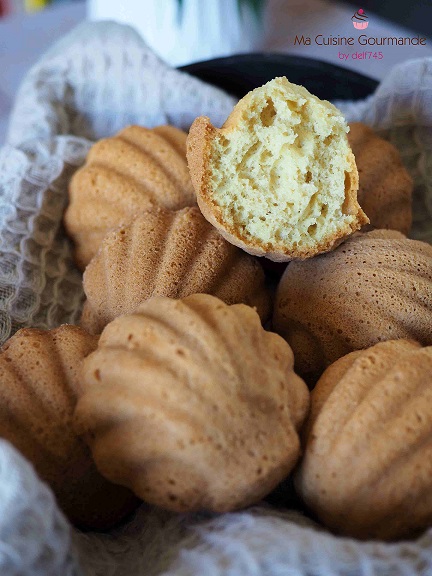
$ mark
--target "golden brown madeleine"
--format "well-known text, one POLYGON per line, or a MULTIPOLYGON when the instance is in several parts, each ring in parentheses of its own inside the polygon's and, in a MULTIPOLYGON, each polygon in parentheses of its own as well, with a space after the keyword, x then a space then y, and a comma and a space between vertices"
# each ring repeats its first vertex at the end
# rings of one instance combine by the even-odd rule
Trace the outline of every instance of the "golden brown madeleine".
POLYGON ((107 232, 119 226, 144 210, 159 205, 172 209, 176 209, 197 204, 185 159, 186 133, 172 126, 162 126, 152 129, 136 126, 129 126, 113 137, 100 140, 91 148, 84 166, 74 174, 69 187, 69 203, 64 219, 67 232, 75 242, 76 250, 75 255, 78 266, 83 270, 94 255, 107 232))
POLYGON ((6 342, 0 352, 0 436, 9 441, 31 461, 39 475, 51 486, 62 509, 72 522, 84 528, 108 528, 120 520, 136 506, 136 500, 132 493, 120 486, 115 486, 102 477, 96 469, 89 449, 73 430, 72 417, 82 382, 80 372, 83 359, 96 348, 98 339, 76 326, 64 325, 53 330, 22 329, 6 342))
POLYGON ((432 246, 423 242, 408 239, 396 231, 378 230, 364 234, 358 234, 332 252, 309 261, 291 263, 283 275, 277 290, 273 321, 274 330, 287 340, 294 352, 296 372, 313 384, 329 364, 351 351, 366 348, 381 341, 403 338, 414 339, 425 345, 432 344, 432 246))
POLYGON ((361 123, 351 123, 348 135, 348 140, 354 154, 359 175, 358 201, 368 216, 373 227, 381 229, 391 229, 400 231, 405 234, 409 233, 412 221, 412 203, 413 181, 403 165, 398 150, 389 142, 380 137, 369 127, 361 123))
POLYGON ((246 506, 259 500, 280 482, 292 469, 300 454, 298 431, 308 409, 309 396, 306 384, 293 372, 293 354, 282 338, 263 329, 258 314, 251 308, 242 304, 229 306, 211 295, 196 294, 180 300, 156 297, 143 303, 134 314, 117 318, 105 328, 96 351, 84 361, 85 391, 78 404, 75 415, 76 429, 88 440, 99 470, 110 480, 129 487, 144 500, 175 511, 187 511, 204 509, 222 512, 246 506))
POLYGON ((271 313, 270 295, 265 285, 265 277, 258 260, 229 243, 206 221, 197 207, 190 207, 174 212, 158 208, 144 213, 127 225, 107 235, 99 251, 89 264, 84 274, 84 288, 87 298, 81 324, 92 333, 100 333, 105 326, 119 315, 132 313, 140 303, 153 296, 165 296, 173 298, 180 298, 196 293, 208 293, 218 297, 228 304, 243 303, 256 307, 263 321, 267 320, 271 313))
POLYGON ((304 456, 295 477, 297 489, 307 505, 325 525, 338 533, 364 539, 369 538, 392 539, 410 536, 432 524, 432 347, 423 348, 413 341, 399 340, 380 343, 368 349, 351 353, 332 364, 324 373, 311 394, 311 411, 305 433, 304 456))
POLYGON ((188 163, 199 206, 206 219, 217 228, 226 239, 252 255, 264 256, 276 262, 309 258, 317 254, 331 250, 351 234, 369 221, 357 202, 358 176, 355 160, 347 140, 348 127, 341 113, 329 102, 319 100, 303 87, 292 84, 282 76, 249 93, 237 104, 221 129, 216 129, 205 116, 197 118, 190 129, 187 142, 188 163))

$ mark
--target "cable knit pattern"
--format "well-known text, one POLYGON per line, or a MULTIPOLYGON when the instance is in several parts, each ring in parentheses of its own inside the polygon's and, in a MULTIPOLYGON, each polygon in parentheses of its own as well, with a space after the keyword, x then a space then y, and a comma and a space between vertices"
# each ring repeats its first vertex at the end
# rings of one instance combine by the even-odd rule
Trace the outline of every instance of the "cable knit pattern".
MULTIPOLYGON (((221 126, 235 102, 231 97, 163 64, 130 28, 106 22, 82 25, 51 49, 28 74, 18 94, 12 117, 6 146, 0 150, 0 339, 2 343, 21 326, 53 327, 63 322, 77 322, 82 302, 81 276, 72 264, 70 244, 63 233, 62 216, 67 197, 67 184, 74 170, 83 163, 92 139, 109 136, 129 124, 156 125, 170 123, 187 130, 195 117, 207 114, 215 125, 221 126)), ((263 507, 218 517, 173 515, 143 506, 128 524, 108 534, 73 534, 86 576, 194 576, 307 576, 380 576, 429 575, 432 571, 432 531, 415 541, 396 544, 364 543, 334 537, 295 512, 283 513, 263 507)), ((364 121, 399 148, 403 160, 415 181, 413 237, 432 242, 432 58, 404 63, 393 70, 382 83, 375 94, 362 103, 339 103, 348 121, 364 121)), ((0 444, 0 574, 11 575, 78 575, 71 558, 69 531, 48 490, 38 482, 31 468, 8 446, 0 444)))

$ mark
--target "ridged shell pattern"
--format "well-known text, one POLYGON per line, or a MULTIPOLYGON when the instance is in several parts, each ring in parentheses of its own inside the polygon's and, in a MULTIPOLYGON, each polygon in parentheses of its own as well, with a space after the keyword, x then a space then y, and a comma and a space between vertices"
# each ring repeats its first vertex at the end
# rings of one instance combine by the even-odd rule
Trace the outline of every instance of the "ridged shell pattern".
POLYGON ((327 526, 339 533, 364 539, 369 538, 392 539, 410 536, 432 524, 432 347, 423 348, 413 341, 397 340, 378 344, 366 350, 354 352, 338 360, 325 371, 311 395, 312 404, 305 441, 305 453, 296 478, 296 485, 306 504, 327 526))
POLYGON ((360 123, 351 123, 348 139, 356 160, 359 177, 358 199, 361 206, 368 216, 372 226, 376 228, 398 230, 407 235, 411 227, 412 219, 412 203, 413 181, 403 165, 398 150, 389 142, 380 137, 369 127, 360 123))
POLYGON ((309 261, 291 263, 283 275, 277 291, 273 323, 274 329, 286 339, 293 349, 298 373, 314 383, 329 364, 351 351, 366 348, 381 341, 401 338, 414 339, 425 345, 432 345, 432 246, 423 242, 407 239, 400 232, 379 230, 354 236, 332 252, 315 258, 309 261))
POLYGON ((81 322, 84 328, 93 333, 99 333, 112 320, 119 315, 133 312, 140 303, 153 296, 164 296, 179 298, 195 293, 207 293, 215 295, 228 304, 243 303, 256 307, 262 319, 266 320, 270 314, 270 298, 261 266, 257 259, 245 253, 225 240, 204 218, 197 207, 191 207, 175 212, 159 209, 144 213, 125 226, 109 234, 102 243, 101 248, 84 272, 84 285, 87 301, 81 322))
POLYGON ((186 161, 186 133, 172 126, 162 126, 150 129, 138 126, 130 126, 119 132, 116 136, 98 141, 90 150, 85 165, 74 174, 69 187, 69 205, 65 214, 65 225, 76 246, 76 262, 83 270, 94 255, 107 232, 126 222, 142 211, 151 207, 160 205, 170 209, 177 209, 196 204, 195 194, 191 183, 186 161))
POLYGON ((298 430, 307 413, 309 397, 306 385, 293 371, 293 354, 283 338, 263 329, 258 314, 251 308, 241 304, 229 306, 211 295, 196 294, 180 300, 156 297, 143 303, 133 315, 119 317, 105 328, 96 351, 86 359, 84 365, 85 393, 78 403, 75 418, 77 431, 86 436, 100 471, 111 480, 129 487, 144 500, 175 511, 207 509, 221 512, 249 505, 259 500, 290 472, 299 457, 298 430))
POLYGON ((41 478, 51 486, 61 507, 71 521, 82 527, 93 528, 105 528, 111 526, 124 516, 136 502, 130 492, 121 487, 112 485, 99 474, 87 446, 75 433, 71 421, 81 383, 80 371, 83 358, 96 348, 97 339, 76 326, 64 325, 51 331, 31 329, 22 329, 6 342, 0 352, 0 436, 12 443, 33 464, 41 478))

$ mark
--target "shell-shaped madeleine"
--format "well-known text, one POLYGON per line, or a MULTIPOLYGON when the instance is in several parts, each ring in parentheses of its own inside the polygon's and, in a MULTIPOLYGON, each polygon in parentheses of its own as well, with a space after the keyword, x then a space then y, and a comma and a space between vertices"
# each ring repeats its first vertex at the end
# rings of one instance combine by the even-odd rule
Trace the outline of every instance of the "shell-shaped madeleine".
POLYGON ((129 126, 113 137, 100 140, 90 150, 84 166, 74 174, 69 187, 69 204, 64 217, 66 229, 76 244, 76 260, 79 267, 83 270, 94 255, 107 232, 117 227, 145 209, 160 205, 170 209, 176 209, 196 204, 196 199, 190 179, 186 161, 186 133, 172 126, 162 126, 152 129, 136 126, 129 126))
POLYGON ((381 229, 394 229, 408 235, 412 221, 412 203, 413 181, 403 165, 398 150, 389 142, 380 137, 369 127, 361 123, 351 123, 348 135, 348 140, 354 154, 359 175, 358 201, 368 216, 373 227, 381 229))
POLYGON ((353 352, 332 364, 324 373, 311 394, 311 411, 305 433, 304 455, 295 479, 297 488, 308 507, 329 527, 339 533, 360 538, 393 539, 412 535, 432 524, 432 347, 423 348, 413 341, 398 340, 380 343, 366 350, 353 352))
POLYGON ((306 415, 309 397, 306 385, 293 371, 293 356, 290 348, 282 338, 263 329, 258 315, 251 307, 241 304, 229 306, 211 295, 197 294, 179 300, 157 297, 143 303, 134 314, 117 318, 104 329, 97 350, 84 361, 85 392, 79 401, 75 415, 76 430, 88 440, 99 471, 111 480, 129 487, 144 500, 175 511, 203 510, 225 511, 245 506, 257 501, 272 489, 291 471, 300 454, 298 430, 306 415))
POLYGON ((106 528, 116 523, 136 506, 135 498, 128 490, 112 484, 103 478, 96 469, 89 449, 73 430, 72 417, 82 382, 80 372, 83 358, 96 348, 98 339, 76 326, 64 325, 53 330, 22 329, 6 342, 0 352, 0 436, 12 443, 34 466, 40 477, 51 486, 63 511, 77 525, 88 528, 106 528))
POLYGON ((296 262, 289 265, 282 278, 277 290, 273 322, 274 330, 285 338, 294 350, 296 371, 313 384, 329 364, 351 351, 366 348, 382 341, 402 338, 413 339, 425 345, 432 345, 432 246, 423 242, 408 239, 396 231, 378 230, 353 237, 332 252, 304 262, 296 262))
POLYGON ((208 293, 218 297, 228 304, 243 303, 256 307, 262 319, 266 320, 270 314, 270 296, 265 284, 265 277, 258 260, 229 243, 205 219, 197 207, 191 207, 175 212, 157 209, 143 213, 127 225, 107 235, 98 253, 89 264, 84 274, 84 289, 87 299, 81 322, 82 326, 93 333, 99 333, 111 321, 119 315, 133 312, 140 303, 153 296, 180 298, 196 293, 208 293))

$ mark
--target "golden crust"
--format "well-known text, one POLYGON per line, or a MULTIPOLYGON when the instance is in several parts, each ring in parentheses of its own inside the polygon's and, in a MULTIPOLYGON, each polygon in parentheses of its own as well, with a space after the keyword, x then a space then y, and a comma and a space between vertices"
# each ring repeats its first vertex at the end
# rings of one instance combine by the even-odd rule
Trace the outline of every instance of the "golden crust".
POLYGON ((334 251, 309 261, 295 262, 288 266, 278 286, 274 308, 273 329, 286 339, 294 351, 298 373, 313 384, 328 365, 351 351, 366 348, 380 341, 401 338, 414 338, 424 345, 432 345, 432 334, 430 328, 432 321, 432 247, 426 243, 405 238, 400 232, 387 230, 377 230, 355 235, 334 251))
POLYGON ((354 155, 350 154, 349 161, 351 168, 349 175, 349 185, 346 190, 346 196, 344 212, 357 216, 354 221, 341 227, 336 234, 322 242, 316 244, 314 249, 297 247, 293 250, 282 244, 276 247, 270 247, 245 238, 241 231, 229 225, 225 220, 221 209, 212 199, 212 195, 209 183, 210 181, 211 143, 217 133, 226 134, 235 129, 237 117, 241 115, 242 109, 247 106, 247 99, 241 106, 237 106, 232 114, 221 129, 215 128, 207 117, 198 117, 192 124, 187 140, 187 157, 192 183, 196 193, 198 205, 205 218, 216 228, 226 240, 254 256, 264 256, 275 262, 284 262, 296 259, 306 259, 320 253, 332 250, 354 232, 370 221, 357 202, 358 176, 354 155))
POLYGON ((292 469, 300 455, 298 431, 308 411, 309 395, 304 382, 293 372, 293 355, 288 345, 277 335, 264 330, 255 311, 242 303, 229 306, 211 295, 195 294, 180 300, 156 297, 143 303, 133 314, 117 318, 105 328, 96 351, 86 359, 83 372, 86 389, 78 404, 75 416, 76 430, 88 440, 99 469, 107 478, 129 487, 144 500, 175 511, 210 510, 221 512, 243 507, 256 502, 277 485, 292 469))
POLYGON ((79 268, 84 269, 98 249, 100 242, 109 231, 116 228, 141 212, 154 206, 162 206, 173 209, 194 205, 196 200, 188 170, 185 156, 186 134, 180 130, 171 126, 162 126, 150 130, 139 126, 129 126, 113 137, 100 140, 90 149, 85 165, 74 174, 69 186, 69 205, 65 213, 64 220, 66 231, 73 239, 76 247, 75 258, 79 268))
POLYGON ((94 311, 87 298, 84 302, 81 315, 80 322, 81 327, 91 334, 94 335, 100 335, 104 326, 99 317, 94 311))
POLYGON ((380 343, 368 349, 351 353, 338 360, 325 371, 311 394, 311 409, 304 435, 304 456, 295 478, 297 489, 306 504, 322 522, 337 533, 363 539, 377 538, 388 540, 410 536, 429 526, 432 521, 432 500, 426 496, 432 489, 432 452, 430 443, 432 403, 430 376, 432 372, 432 347, 424 348, 414 341, 398 340, 380 343))
POLYGON ((81 527, 103 529, 108 528, 118 522, 136 506, 136 500, 129 491, 108 482, 98 473, 87 446, 75 433, 72 426, 72 417, 82 384, 80 369, 84 357, 96 349, 98 338, 90 335, 77 326, 64 325, 52 330, 22 329, 6 342, 0 352, 0 379, 2 383, 0 390, 0 436, 7 439, 31 461, 41 478, 51 486, 60 506, 71 521, 81 527))
POLYGON ((218 297, 228 304, 244 303, 256 308, 264 323, 271 315, 271 300, 260 263, 255 259, 224 240, 217 231, 205 219, 197 207, 189 207, 175 212, 159 209, 144 212, 128 224, 108 234, 102 243, 98 252, 87 267, 84 276, 84 289, 87 299, 80 324, 91 333, 100 333, 107 324, 119 315, 133 312, 140 303, 156 295, 179 298, 195 293, 207 293, 218 297))
POLYGON ((359 174, 359 181, 358 200, 364 211, 368 214, 371 226, 377 228, 398 230, 407 235, 410 230, 412 222, 412 203, 413 181, 403 165, 398 150, 389 142, 380 137, 369 127, 361 123, 351 123, 348 135, 348 140, 354 154, 359 174))

